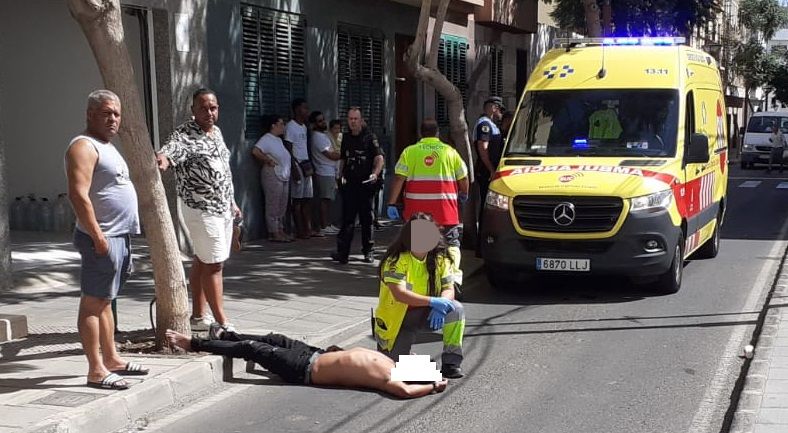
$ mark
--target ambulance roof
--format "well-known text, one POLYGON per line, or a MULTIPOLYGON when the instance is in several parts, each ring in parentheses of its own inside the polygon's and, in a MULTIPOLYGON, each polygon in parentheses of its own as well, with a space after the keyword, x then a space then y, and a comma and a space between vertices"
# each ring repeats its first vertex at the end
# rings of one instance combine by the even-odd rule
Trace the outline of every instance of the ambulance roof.
POLYGON ((528 82, 526 90, 606 89, 617 88, 643 89, 654 88, 672 88, 679 89, 691 82, 703 82, 719 88, 720 84, 719 71, 715 60, 710 54, 684 45, 666 44, 626 44, 622 45, 598 43, 581 44, 573 43, 549 51, 536 66, 528 82))

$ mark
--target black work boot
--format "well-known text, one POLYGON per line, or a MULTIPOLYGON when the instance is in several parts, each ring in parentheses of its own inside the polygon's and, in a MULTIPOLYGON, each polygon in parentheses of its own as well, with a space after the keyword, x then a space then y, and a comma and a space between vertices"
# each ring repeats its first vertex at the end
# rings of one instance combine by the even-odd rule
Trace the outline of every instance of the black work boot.
POLYGON ((462 371, 459 365, 449 364, 443 364, 440 371, 444 378, 457 379, 463 377, 462 371))

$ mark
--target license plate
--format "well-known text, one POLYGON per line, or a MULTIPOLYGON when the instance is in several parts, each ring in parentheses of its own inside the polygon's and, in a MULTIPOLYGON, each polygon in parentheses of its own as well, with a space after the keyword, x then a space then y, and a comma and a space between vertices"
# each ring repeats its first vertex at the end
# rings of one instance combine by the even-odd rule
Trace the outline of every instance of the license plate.
POLYGON ((551 258, 536 258, 536 266, 537 270, 548 271, 579 272, 590 272, 590 259, 573 259, 551 258))

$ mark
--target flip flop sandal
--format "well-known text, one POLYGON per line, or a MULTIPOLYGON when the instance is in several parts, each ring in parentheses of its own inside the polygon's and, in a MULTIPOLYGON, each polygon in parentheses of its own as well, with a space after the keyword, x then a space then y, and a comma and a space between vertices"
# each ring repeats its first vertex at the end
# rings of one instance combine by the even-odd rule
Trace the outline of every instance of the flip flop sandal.
POLYGON ((112 370, 111 373, 116 373, 116 374, 133 376, 138 375, 146 375, 149 373, 149 369, 145 368, 140 364, 131 361, 127 363, 125 368, 120 370, 112 370))
POLYGON ((111 373, 106 376, 99 382, 95 382, 88 380, 86 384, 88 387, 100 389, 115 390, 125 390, 129 388, 129 386, 125 379, 118 375, 119 374, 111 373))

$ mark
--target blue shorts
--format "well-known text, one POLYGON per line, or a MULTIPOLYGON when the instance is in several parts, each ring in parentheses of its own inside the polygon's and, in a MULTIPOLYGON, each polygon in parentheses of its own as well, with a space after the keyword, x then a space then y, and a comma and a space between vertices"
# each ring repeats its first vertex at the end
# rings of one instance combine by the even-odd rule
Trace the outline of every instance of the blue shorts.
POLYGON ((111 300, 116 298, 121 287, 127 279, 130 273, 132 261, 131 257, 130 236, 126 235, 107 238, 109 249, 107 256, 100 256, 96 254, 92 238, 79 230, 75 230, 74 239, 74 244, 81 256, 81 272, 80 281, 82 294, 89 296, 111 300))

